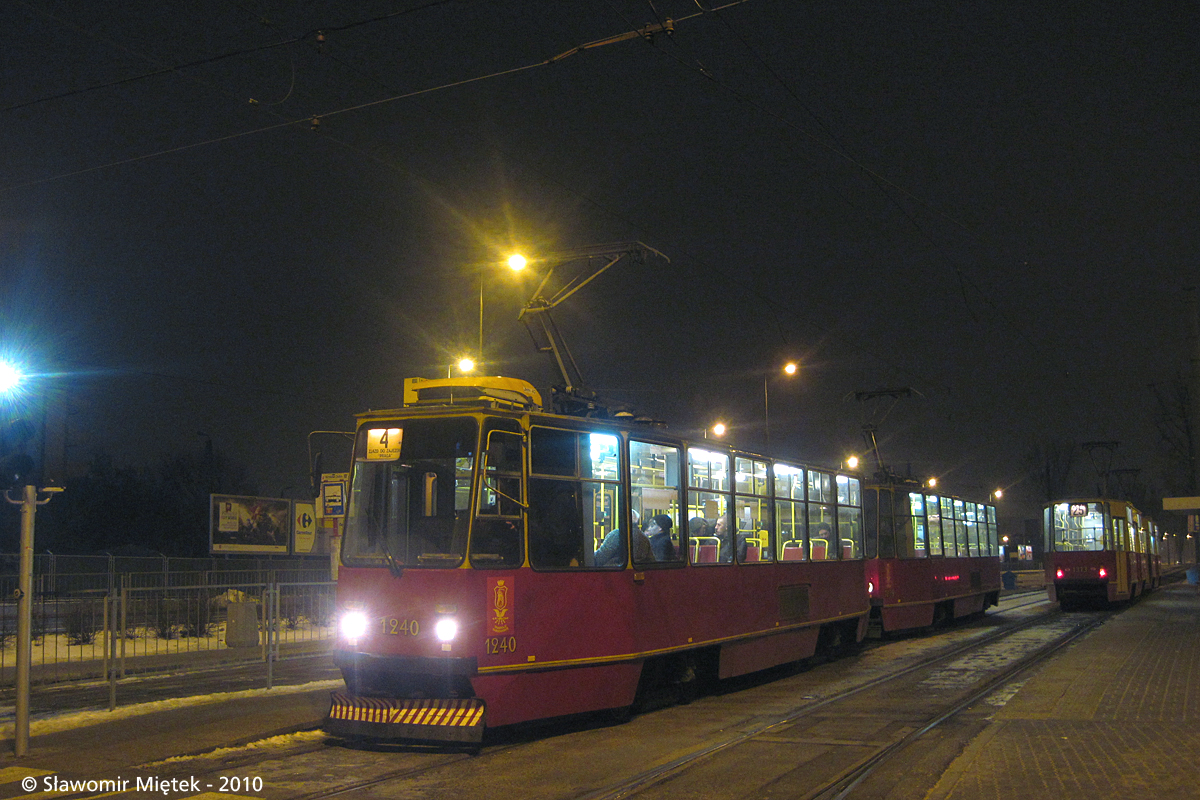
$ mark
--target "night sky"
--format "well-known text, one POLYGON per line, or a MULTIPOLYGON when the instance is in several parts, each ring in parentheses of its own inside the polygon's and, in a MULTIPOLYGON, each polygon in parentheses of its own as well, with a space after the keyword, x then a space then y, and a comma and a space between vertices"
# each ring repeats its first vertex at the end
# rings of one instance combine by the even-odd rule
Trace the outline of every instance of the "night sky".
POLYGON ((443 377, 451 360, 477 348, 479 270, 486 270, 485 372, 525 378, 544 390, 558 378, 516 318, 537 281, 494 265, 499 257, 639 239, 671 260, 617 265, 555 312, 589 385, 687 433, 723 418, 735 446, 763 449, 763 379, 768 373, 772 451, 829 465, 862 448, 861 426, 878 424, 885 459, 899 470, 943 476, 950 491, 970 497, 1009 487, 1008 517, 1030 516, 1038 498, 1021 460, 1035 439, 1119 440, 1113 464, 1165 487, 1154 392, 1188 369, 1184 288, 1197 283, 1199 9, 1194 3, 794 2, 756 0, 717 9, 697 0, 558 0, 554 2, 7 2, 0 10, 5 39, 0 97, 0 349, 28 365, 67 420, 67 460, 77 468, 99 449, 130 465, 213 445, 244 465, 263 495, 299 497, 307 485, 308 431, 352 429, 354 412, 399 404, 405 376, 443 377), (673 19, 674 33, 605 43, 548 63, 556 55, 673 19), (909 399, 856 402, 856 391, 911 387, 909 399), (792 380, 773 372, 790 357, 802 364, 792 380))

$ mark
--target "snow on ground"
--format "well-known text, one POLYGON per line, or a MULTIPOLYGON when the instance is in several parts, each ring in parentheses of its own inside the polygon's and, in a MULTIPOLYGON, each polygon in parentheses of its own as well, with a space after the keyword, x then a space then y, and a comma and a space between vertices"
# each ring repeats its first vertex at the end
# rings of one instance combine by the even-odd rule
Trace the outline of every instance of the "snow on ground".
MULTIPOLYGON (((99 707, 31 715, 30 735, 42 735, 156 712, 264 696, 305 692, 327 689, 332 691, 345 685, 340 678, 295 685, 279 686, 269 689, 263 688, 168 699, 118 707, 112 711, 99 707)), ((12 738, 15 734, 15 707, 0 707, 0 738, 12 738)))

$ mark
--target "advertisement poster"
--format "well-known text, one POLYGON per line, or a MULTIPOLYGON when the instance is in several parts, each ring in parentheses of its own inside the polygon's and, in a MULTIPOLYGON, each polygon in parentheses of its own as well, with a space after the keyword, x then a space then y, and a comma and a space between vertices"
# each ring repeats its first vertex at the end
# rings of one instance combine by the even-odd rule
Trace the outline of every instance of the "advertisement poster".
POLYGON ((298 502, 294 504, 293 519, 293 555, 300 555, 311 554, 315 552, 314 547, 316 540, 316 527, 315 506, 310 503, 302 503, 298 502))
POLYGON ((288 554, 292 528, 292 502, 286 499, 220 495, 211 495, 210 520, 210 553, 288 554))

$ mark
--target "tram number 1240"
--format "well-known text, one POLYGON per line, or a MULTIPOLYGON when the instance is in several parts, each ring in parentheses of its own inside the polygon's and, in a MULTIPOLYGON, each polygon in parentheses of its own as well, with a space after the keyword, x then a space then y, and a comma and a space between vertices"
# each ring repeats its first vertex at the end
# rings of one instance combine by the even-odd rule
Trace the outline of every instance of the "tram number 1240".
POLYGON ((486 653, 489 655, 513 653, 517 651, 517 641, 515 637, 494 637, 486 639, 486 653))
POLYGON ((385 617, 381 617, 380 621, 382 625, 384 635, 405 635, 418 636, 420 629, 420 625, 418 620, 414 619, 401 619, 385 617))

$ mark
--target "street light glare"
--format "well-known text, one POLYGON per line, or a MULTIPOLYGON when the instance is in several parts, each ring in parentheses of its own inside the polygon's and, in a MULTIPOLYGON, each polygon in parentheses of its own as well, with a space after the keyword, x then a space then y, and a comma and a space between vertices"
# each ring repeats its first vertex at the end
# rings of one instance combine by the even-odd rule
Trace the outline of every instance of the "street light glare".
POLYGON ((794 362, 789 362, 784 366, 783 370, 786 374, 790 375, 794 375, 798 369, 798 365, 794 362))
POLYGON ((23 375, 20 370, 11 364, 4 362, 0 362, 0 393, 5 393, 15 388, 21 382, 23 375))
POLYGON ((510 269, 514 271, 519 271, 525 268, 527 261, 525 257, 519 254, 513 254, 508 258, 507 263, 510 269))
POLYGON ((722 423, 717 422, 712 428, 713 433, 717 436, 723 436, 726 431, 726 426, 722 423))
POLYGON ((469 358, 463 358, 458 361, 457 366, 461 373, 471 373, 475 368, 475 362, 469 358))

